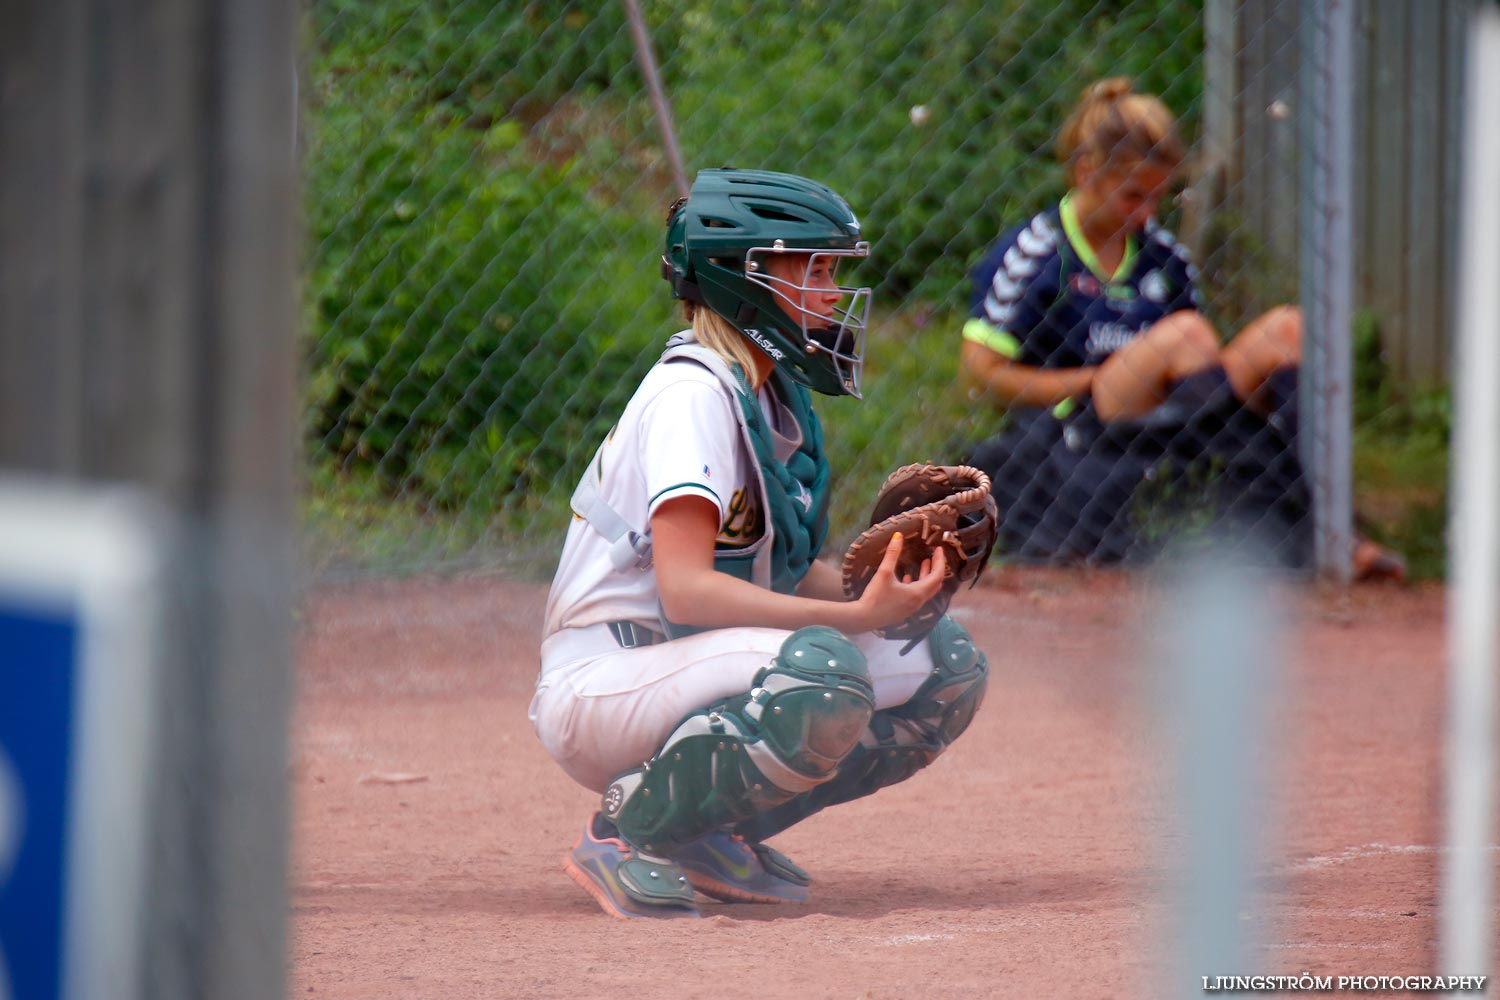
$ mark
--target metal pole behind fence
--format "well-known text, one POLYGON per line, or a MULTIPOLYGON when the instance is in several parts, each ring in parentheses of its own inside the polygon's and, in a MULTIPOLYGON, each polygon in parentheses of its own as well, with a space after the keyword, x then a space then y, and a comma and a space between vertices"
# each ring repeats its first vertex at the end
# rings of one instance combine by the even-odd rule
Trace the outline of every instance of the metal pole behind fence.
POLYGON ((1352 384, 1352 315, 1354 240, 1353 219, 1354 9, 1352 0, 1305 0, 1302 14, 1301 153, 1303 165, 1299 248, 1302 298, 1306 331, 1302 357, 1300 451, 1312 488, 1316 567, 1321 573, 1347 585, 1352 578, 1352 459, 1351 436, 1352 384))
POLYGON ((668 157, 679 196, 686 197, 689 192, 688 178, 678 143, 671 111, 661 83, 648 32, 638 4, 637 0, 623 0, 635 45, 636 55, 652 101, 664 148, 668 157))
POLYGON ((1275 745, 1276 706, 1280 697, 1280 620, 1268 598, 1269 582, 1250 568, 1225 561, 1209 560, 1178 567, 1159 608, 1148 668, 1156 669, 1161 717, 1156 730, 1168 736, 1178 854, 1182 859, 1170 901, 1173 915, 1164 971, 1168 980, 1157 996, 1201 997, 1204 980, 1252 973, 1262 930, 1255 918, 1254 878, 1267 842, 1265 747, 1275 745))
POLYGON ((1495 792, 1496 607, 1500 605, 1500 531, 1496 531, 1500 501, 1500 307, 1500 255, 1495 234, 1500 231, 1500 190, 1495 183, 1495 165, 1500 162, 1500 134, 1493 112, 1500 100, 1500 9, 1489 7, 1476 11, 1470 36, 1465 163, 1462 187, 1453 443, 1453 498, 1450 516, 1449 671, 1449 722, 1446 755, 1446 851, 1442 881, 1440 973, 1456 975, 1487 975, 1492 971, 1490 946, 1495 792))
POLYGON ((290 149, 297 8, 290 0, 145 0, 126 9, 107 0, 58 0, 54 3, 7 5, 0 45, 0 465, 73 481, 129 483, 159 503, 171 525, 170 568, 161 598, 169 642, 156 666, 161 685, 149 768, 145 871, 151 906, 131 918, 146 940, 136 982, 117 984, 115 994, 165 1000, 279 997, 283 986, 288 815, 286 785, 296 421, 294 168, 290 149))

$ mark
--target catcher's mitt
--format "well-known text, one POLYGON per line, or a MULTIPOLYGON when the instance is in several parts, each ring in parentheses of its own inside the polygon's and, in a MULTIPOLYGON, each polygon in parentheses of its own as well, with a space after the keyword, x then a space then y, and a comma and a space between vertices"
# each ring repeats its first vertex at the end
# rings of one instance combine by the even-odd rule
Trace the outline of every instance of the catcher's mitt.
POLYGON ((975 584, 986 566, 998 533, 998 514, 987 473, 969 466, 937 466, 920 463, 901 467, 884 482, 875 504, 870 526, 850 545, 842 564, 844 593, 852 599, 859 597, 873 577, 895 532, 901 532, 905 539, 896 572, 900 579, 916 574, 940 544, 947 551, 945 581, 936 596, 906 621, 875 630, 886 638, 917 640, 926 635, 946 612, 954 593, 962 583, 975 584))

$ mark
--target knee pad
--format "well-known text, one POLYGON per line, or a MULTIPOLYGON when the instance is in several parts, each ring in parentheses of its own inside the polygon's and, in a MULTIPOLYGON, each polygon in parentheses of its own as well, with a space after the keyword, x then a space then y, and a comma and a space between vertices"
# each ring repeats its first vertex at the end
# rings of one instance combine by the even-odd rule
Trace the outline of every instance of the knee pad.
POLYGON ((988 664, 965 628, 945 615, 927 636, 933 667, 932 673, 907 703, 873 713, 858 746, 848 754, 834 777, 783 803, 777 803, 736 825, 735 832, 754 840, 766 839, 827 807, 855 800, 907 779, 930 764, 968 727, 982 702, 987 682, 988 664))
POLYGON ((755 747, 751 758, 773 769, 784 765, 796 773, 785 776, 790 784, 816 784, 828 778, 858 742, 874 709, 873 687, 864 656, 852 642, 833 628, 807 627, 790 635, 771 665, 756 674, 754 687, 742 702, 741 713, 759 728, 762 739, 755 747))
POLYGON ((864 774, 860 780, 870 791, 902 781, 935 760, 970 724, 982 703, 987 684, 988 662, 963 626, 945 615, 926 637, 934 670, 907 702, 875 713, 862 743, 864 774))
POLYGON ((927 636, 934 672, 908 702, 891 710, 900 718, 919 720, 931 728, 944 748, 969 727, 982 702, 987 687, 988 659, 975 645, 968 631, 951 617, 944 616, 927 636))
POLYGON ((605 791, 602 808, 629 842, 651 852, 668 852, 715 829, 736 823, 828 781, 859 742, 874 711, 873 691, 864 656, 846 637, 831 628, 809 627, 790 634, 772 663, 757 673, 751 690, 688 715, 675 729, 652 760, 619 776, 605 791))

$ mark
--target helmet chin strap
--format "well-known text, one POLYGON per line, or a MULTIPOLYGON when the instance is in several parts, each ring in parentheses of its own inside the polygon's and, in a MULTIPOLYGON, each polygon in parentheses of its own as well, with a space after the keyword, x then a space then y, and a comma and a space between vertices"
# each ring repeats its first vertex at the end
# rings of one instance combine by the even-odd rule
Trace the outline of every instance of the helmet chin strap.
POLYGON ((833 353, 846 356, 852 352, 855 342, 855 333, 846 325, 830 325, 819 327, 807 327, 804 332, 809 339, 833 353))

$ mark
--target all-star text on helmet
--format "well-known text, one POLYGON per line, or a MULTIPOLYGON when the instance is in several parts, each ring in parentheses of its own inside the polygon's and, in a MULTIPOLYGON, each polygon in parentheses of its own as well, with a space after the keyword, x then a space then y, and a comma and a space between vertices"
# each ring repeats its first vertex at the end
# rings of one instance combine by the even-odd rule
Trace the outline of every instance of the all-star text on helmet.
POLYGON ((686 199, 673 207, 669 220, 662 272, 677 297, 696 302, 720 314, 798 382, 824 394, 858 396, 871 289, 815 284, 813 274, 832 274, 840 258, 869 256, 869 244, 862 239, 859 222, 843 198, 826 186, 799 176, 774 172, 725 168, 700 171, 686 199), (807 307, 807 300, 835 292, 842 296, 829 315, 807 307), (788 269, 770 263, 775 258, 798 260, 800 281, 775 275, 788 269))

